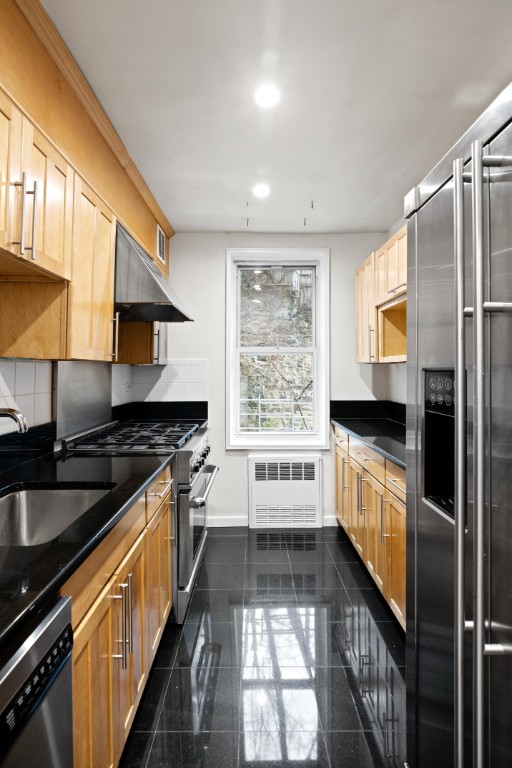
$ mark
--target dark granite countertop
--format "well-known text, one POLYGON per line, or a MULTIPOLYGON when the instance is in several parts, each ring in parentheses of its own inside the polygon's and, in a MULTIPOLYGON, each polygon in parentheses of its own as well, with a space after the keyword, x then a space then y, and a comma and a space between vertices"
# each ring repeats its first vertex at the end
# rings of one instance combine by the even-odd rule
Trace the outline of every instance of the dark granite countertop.
POLYGON ((173 454, 168 456, 70 457, 65 459, 51 453, 35 458, 20 450, 17 456, 11 455, 8 461, 1 463, 0 480, 0 497, 8 487, 19 483, 36 484, 70 483, 76 486, 82 483, 97 483, 105 489, 106 494, 61 534, 49 542, 33 546, 0 546, 0 650, 5 647, 48 600, 52 599, 62 585, 97 545, 119 521, 158 473, 171 461, 173 454))
POLYGON ((405 469, 406 465, 406 432, 404 424, 389 418, 373 418, 332 418, 331 423, 336 424, 351 434, 357 437, 364 443, 397 465, 405 469))

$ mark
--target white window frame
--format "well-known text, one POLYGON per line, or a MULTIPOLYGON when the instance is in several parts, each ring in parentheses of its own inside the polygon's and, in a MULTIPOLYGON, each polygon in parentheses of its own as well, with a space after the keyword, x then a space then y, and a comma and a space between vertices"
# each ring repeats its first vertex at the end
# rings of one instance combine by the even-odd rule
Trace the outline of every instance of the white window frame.
POLYGON ((227 250, 226 293, 226 449, 291 449, 304 448, 329 449, 329 337, 330 317, 329 294, 329 248, 233 248, 227 250), (315 428, 313 432, 303 433, 248 433, 239 431, 240 383, 240 373, 238 340, 237 336, 239 312, 238 267, 257 266, 267 267, 271 265, 294 266, 302 267, 315 266, 316 272, 315 319, 314 323, 316 338, 316 379, 314 383, 314 400, 315 428))

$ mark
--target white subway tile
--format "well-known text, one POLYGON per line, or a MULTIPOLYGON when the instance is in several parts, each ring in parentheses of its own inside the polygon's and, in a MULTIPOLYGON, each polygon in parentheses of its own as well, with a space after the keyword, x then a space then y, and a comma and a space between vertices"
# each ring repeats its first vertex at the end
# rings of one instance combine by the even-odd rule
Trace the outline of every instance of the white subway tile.
POLYGON ((185 379, 186 383, 207 383, 208 379, 208 362, 205 360, 201 361, 189 361, 185 367, 185 379))
POLYGON ((162 378, 165 382, 170 383, 185 383, 185 365, 172 363, 165 366, 162 373, 162 378))
POLYGON ((164 397, 162 398, 166 401, 185 401, 185 383, 172 383, 166 385, 166 391, 164 397))
POLYGON ((0 361, 0 395, 6 397, 10 395, 13 396, 15 387, 15 363, 10 361, 0 361))
POLYGON ((151 387, 146 383, 134 383, 132 391, 132 400, 135 402, 141 402, 145 401, 149 394, 151 387))
POLYGON ((35 362, 16 362, 15 381, 15 396, 33 394, 35 390, 35 362))
POLYGON ((51 393, 36 393, 34 397, 34 425, 41 424, 46 424, 52 420, 51 393))
POLYGON ((29 428, 35 425, 35 412, 34 393, 30 394, 16 395, 15 401, 16 405, 14 406, 25 416, 29 428))
POLYGON ((207 400, 207 385, 202 383, 187 383, 185 386, 185 400, 190 401, 202 401, 207 400))
POLYGON ((37 362, 35 365, 35 393, 50 393, 52 390, 52 364, 49 362, 37 362))
POLYGON ((2 418, 0 421, 0 436, 18 431, 15 422, 9 418, 2 418))

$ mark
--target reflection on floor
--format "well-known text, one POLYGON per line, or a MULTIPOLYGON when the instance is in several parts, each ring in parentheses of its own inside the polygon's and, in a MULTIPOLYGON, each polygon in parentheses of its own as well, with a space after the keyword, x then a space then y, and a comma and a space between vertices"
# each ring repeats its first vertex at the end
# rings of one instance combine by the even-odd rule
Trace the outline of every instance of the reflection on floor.
POLYGON ((175 768, 334 768, 402 768, 405 760, 405 657, 404 636, 344 534, 336 528, 266 531, 242 528, 210 529, 207 550, 184 626, 167 627, 122 759, 121 768, 168 766, 175 768))

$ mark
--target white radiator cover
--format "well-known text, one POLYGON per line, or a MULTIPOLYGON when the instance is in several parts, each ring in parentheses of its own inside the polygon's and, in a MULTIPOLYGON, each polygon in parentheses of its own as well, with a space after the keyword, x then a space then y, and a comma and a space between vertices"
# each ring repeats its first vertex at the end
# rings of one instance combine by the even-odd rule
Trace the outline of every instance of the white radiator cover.
POLYGON ((270 454, 268 455, 249 455, 248 460, 249 490, 249 524, 251 528, 294 527, 322 527, 322 503, 320 474, 321 460, 320 455, 293 455, 287 456, 270 454))

